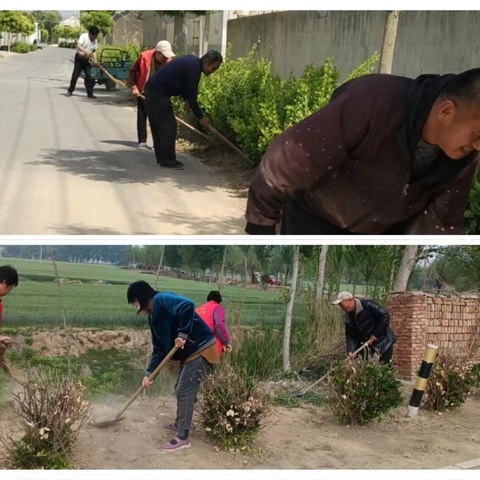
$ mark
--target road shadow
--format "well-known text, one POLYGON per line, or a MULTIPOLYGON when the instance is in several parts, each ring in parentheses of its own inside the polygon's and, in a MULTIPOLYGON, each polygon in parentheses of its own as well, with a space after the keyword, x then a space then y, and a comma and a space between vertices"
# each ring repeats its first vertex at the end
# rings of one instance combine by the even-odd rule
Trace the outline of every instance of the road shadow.
MULTIPOLYGON (((136 149, 138 152, 138 143, 134 141, 120 140, 102 140, 101 143, 103 143, 111 145, 124 146, 136 149)), ((152 151, 151 149, 147 149, 147 151, 152 151)))
MULTIPOLYGON (((246 225, 246 221, 241 217, 231 217, 227 219, 216 219, 212 217, 207 220, 204 218, 196 218, 187 214, 183 214, 170 210, 163 210, 160 214, 153 217, 152 218, 164 224, 182 225, 182 228, 188 230, 188 235, 246 235, 244 229, 246 225)), ((174 235, 181 234, 180 232, 173 232, 174 235)))
MULTIPOLYGON (((195 192, 206 192, 218 190, 215 179, 215 172, 211 168, 203 166, 193 157, 179 153, 177 159, 185 163, 185 169, 181 171, 165 169, 157 165, 153 151, 127 148, 104 151, 100 150, 88 150, 58 149, 48 150, 41 154, 41 158, 27 164, 35 167, 48 166, 53 167, 64 173, 94 181, 118 184, 160 184, 165 181, 171 182, 180 190, 195 192)), ((225 189, 225 195, 233 196, 233 192, 231 193, 225 189)))
MULTIPOLYGON (((95 228, 77 224, 65 225, 55 224, 48 227, 54 230, 57 234, 66 235, 107 235, 112 236, 125 235, 125 234, 109 228, 108 227, 102 228, 95 228)), ((136 232, 132 232, 132 234, 139 234, 136 232)))

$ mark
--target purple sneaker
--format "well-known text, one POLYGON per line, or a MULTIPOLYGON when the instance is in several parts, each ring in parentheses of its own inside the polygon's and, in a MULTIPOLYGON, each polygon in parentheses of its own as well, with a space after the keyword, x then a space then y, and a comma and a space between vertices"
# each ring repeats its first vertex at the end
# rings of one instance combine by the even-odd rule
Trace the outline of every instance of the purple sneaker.
POLYGON ((162 428, 167 431, 171 431, 175 433, 177 433, 177 428, 174 423, 167 423, 163 425, 162 428))
POLYGON ((161 450, 164 451, 169 452, 173 452, 181 449, 188 448, 191 446, 190 440, 187 438, 186 440, 182 440, 177 437, 175 437, 170 441, 161 446, 161 450))

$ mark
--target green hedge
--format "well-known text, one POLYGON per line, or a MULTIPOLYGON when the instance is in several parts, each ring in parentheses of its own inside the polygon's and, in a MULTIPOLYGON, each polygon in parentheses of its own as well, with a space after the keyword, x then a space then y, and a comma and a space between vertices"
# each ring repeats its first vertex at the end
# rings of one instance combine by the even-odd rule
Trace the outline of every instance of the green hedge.
POLYGON ((27 53, 35 51, 38 49, 37 45, 29 44, 28 44, 24 42, 15 42, 11 47, 11 51, 15 53, 27 53))
MULTIPOLYGON (((292 76, 287 80, 283 80, 273 72, 271 61, 259 56, 255 45, 247 56, 231 61, 228 54, 223 66, 214 74, 209 77, 203 77, 199 91, 199 102, 205 113, 213 125, 242 149, 250 159, 252 168, 257 165, 274 137, 280 134, 327 104, 333 92, 340 84, 340 71, 335 67, 333 58, 328 58, 320 68, 308 64, 301 77, 292 76)), ((349 79, 372 73, 379 56, 376 52, 372 57, 358 67, 349 75, 349 79)), ((175 106, 178 114, 186 118, 182 102, 176 101, 175 106)), ((190 116, 189 121, 195 120, 190 116)))

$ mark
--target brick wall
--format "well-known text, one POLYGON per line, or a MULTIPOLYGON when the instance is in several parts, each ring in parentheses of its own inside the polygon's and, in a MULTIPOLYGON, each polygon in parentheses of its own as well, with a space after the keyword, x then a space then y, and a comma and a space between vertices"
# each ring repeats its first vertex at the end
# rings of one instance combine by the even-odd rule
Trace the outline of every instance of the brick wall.
MULTIPOLYGON (((402 378, 412 378, 416 376, 424 354, 427 344, 432 343, 438 346, 441 352, 450 351, 455 354, 464 355, 468 354, 474 335, 478 330, 480 317, 480 299, 475 296, 450 296, 436 295, 419 292, 405 292, 397 294, 392 294, 388 307, 391 317, 391 325, 397 337, 397 342, 394 348, 394 361, 402 378)), ((477 354, 476 360, 480 359, 477 354)))

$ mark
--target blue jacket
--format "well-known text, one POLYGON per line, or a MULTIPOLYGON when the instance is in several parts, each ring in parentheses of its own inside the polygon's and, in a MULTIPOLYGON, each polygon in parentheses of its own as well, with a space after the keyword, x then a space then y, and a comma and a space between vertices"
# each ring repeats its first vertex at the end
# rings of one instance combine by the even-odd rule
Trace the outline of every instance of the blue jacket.
POLYGON ((173 357, 174 360, 183 361, 217 343, 214 333, 195 311, 195 304, 187 298, 171 293, 157 293, 153 299, 152 311, 149 317, 149 324, 152 335, 153 353, 146 375, 150 375, 161 362, 174 346, 175 338, 180 337, 186 339, 186 343, 183 349, 179 349, 173 357))
POLYGON ((203 118, 203 114, 198 104, 197 98, 198 96, 198 87, 202 72, 202 60, 194 55, 188 55, 169 62, 156 72, 148 82, 152 88, 168 97, 179 96, 188 101, 190 107, 195 116, 199 119, 203 118))

